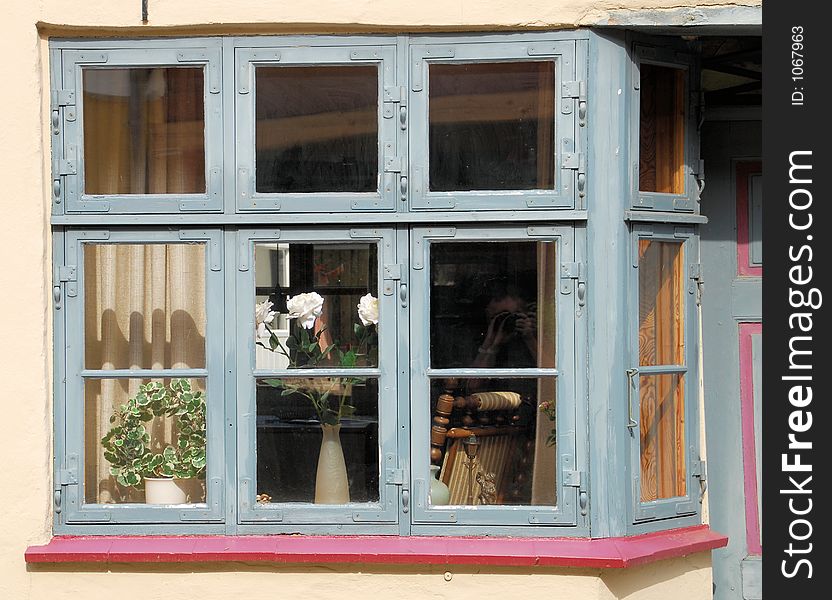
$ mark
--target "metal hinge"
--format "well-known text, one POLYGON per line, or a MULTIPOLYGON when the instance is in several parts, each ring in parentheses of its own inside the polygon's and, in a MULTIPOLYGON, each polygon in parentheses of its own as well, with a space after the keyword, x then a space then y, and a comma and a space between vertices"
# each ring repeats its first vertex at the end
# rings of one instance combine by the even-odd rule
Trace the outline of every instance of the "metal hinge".
POLYGON ((697 184, 698 194, 700 197, 705 188, 705 162, 703 159, 699 159, 698 163, 697 168, 693 174, 695 180, 697 184))
POLYGON ((584 197, 586 193, 586 171, 585 154, 581 152, 563 152, 561 167, 565 169, 575 170, 577 174, 576 188, 580 197, 584 197))
POLYGON ((582 487, 584 472, 576 470, 564 470, 563 473, 564 480, 563 485, 567 487, 571 487, 580 488, 582 487))
POLYGON ((573 287, 572 282, 573 280, 579 283, 585 283, 584 268, 582 262, 563 262, 561 265, 561 269, 560 273, 561 277, 561 293, 567 295, 571 293, 573 287))
POLYGON ((572 114, 572 104, 568 99, 578 99, 578 109, 579 125, 584 126, 586 121, 587 101, 587 86, 586 81, 568 81, 562 83, 561 90, 562 99, 563 99, 561 110, 563 114, 572 114))
POLYGON ((704 289, 704 279, 702 275, 701 263, 693 263, 689 265, 689 278, 691 281, 688 290, 690 294, 696 294, 696 300, 697 306, 701 305, 702 297, 704 289))
POLYGON ((383 295, 388 296, 394 295, 396 286, 395 282, 402 280, 402 269, 403 265, 399 263, 394 264, 385 264, 383 268, 383 295))
POLYGON ((399 468, 394 469, 387 469, 386 472, 385 483, 391 485, 404 486, 404 470, 399 468))
POLYGON ((404 128, 406 121, 407 89, 403 86, 385 86, 383 98, 383 114, 384 118, 393 118, 396 112, 395 104, 399 104, 401 113, 400 117, 402 128, 404 128))
POLYGON ((704 495, 707 489, 707 465, 705 460, 694 460, 692 467, 692 475, 700 479, 700 494, 699 499, 700 503, 703 501, 704 495))
POLYGON ((61 282, 77 281, 77 267, 73 265, 63 265, 58 267, 56 275, 55 280, 61 282))
POLYGON ((400 173, 402 170, 402 162, 401 157, 397 156, 392 156, 390 157, 386 157, 384 161, 384 172, 400 173))

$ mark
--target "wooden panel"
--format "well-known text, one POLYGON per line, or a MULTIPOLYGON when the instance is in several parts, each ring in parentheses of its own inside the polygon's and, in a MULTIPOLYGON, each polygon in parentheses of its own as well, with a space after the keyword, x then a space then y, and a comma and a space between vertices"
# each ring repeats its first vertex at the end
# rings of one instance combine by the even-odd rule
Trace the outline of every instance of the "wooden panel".
POLYGON ((639 171, 639 191, 675 194, 685 194, 685 70, 642 63, 641 69, 639 171))
POLYGON ((682 375, 674 374, 642 376, 640 386, 641 500, 645 502, 666 498, 680 497, 686 494, 684 399, 684 380, 682 375))
POLYGON ((653 365, 684 365, 684 318, 683 253, 681 244, 674 242, 658 242, 650 240, 640 240, 639 245, 639 360, 640 366, 653 365))

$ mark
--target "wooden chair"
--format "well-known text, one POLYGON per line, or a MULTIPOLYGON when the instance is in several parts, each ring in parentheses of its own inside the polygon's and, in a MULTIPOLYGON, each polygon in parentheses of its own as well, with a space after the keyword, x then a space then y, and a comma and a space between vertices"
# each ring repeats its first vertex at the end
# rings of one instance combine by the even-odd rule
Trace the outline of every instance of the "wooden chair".
POLYGON ((440 478, 450 489, 450 504, 469 505, 492 504, 518 504, 528 502, 529 486, 528 468, 534 441, 529 437, 530 427, 522 422, 519 412, 523 399, 519 393, 511 391, 494 391, 473 393, 467 396, 455 395, 457 381, 450 380, 436 401, 431 431, 431 463, 441 465, 440 478), (476 442, 476 456, 472 469, 465 445, 474 435, 476 442))

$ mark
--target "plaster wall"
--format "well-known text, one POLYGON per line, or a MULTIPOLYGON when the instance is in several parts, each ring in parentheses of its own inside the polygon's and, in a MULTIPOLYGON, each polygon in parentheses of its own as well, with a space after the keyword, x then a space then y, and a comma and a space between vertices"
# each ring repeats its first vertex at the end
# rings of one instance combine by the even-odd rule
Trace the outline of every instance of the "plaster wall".
POLYGON ((719 0, 530 0, 519 4, 511 0, 394 2, 377 0, 320 0, 314 3, 265 0, 213 0, 149 1, 149 24, 141 24, 140 0, 32 0, 4 3, 0 28, 0 77, 5 91, 0 98, 0 166, 4 214, 0 222, 0 365, 4 366, 3 407, 4 434, 0 438, 4 480, 0 488, 0 512, 5 518, 0 529, 0 597, 18 600, 127 597, 128 590, 146 599, 177 597, 188 598, 260 597, 278 592, 284 597, 334 596, 341 598, 393 595, 403 598, 447 597, 470 598, 522 589, 524 597, 630 599, 674 597, 688 599, 711 597, 710 554, 665 561, 620 572, 595 572, 559 569, 519 569, 458 570, 445 582, 444 570, 429 568, 381 569, 374 567, 276 567, 225 565, 215 568, 158 565, 112 569, 72 566, 27 568, 22 557, 27 545, 45 543, 51 535, 51 292, 50 238, 49 234, 48 37, 83 35, 142 35, 310 31, 314 32, 441 29, 451 30, 568 27, 616 22, 624 14, 660 15, 672 21, 713 11, 754 11, 760 1, 727 2, 719 0))

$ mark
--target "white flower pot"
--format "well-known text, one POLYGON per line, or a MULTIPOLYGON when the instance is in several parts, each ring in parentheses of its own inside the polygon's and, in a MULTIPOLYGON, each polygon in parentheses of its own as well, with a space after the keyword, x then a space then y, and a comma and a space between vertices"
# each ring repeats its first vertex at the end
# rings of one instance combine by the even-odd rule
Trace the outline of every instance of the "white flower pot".
POLYGON ((148 504, 161 504, 165 505, 174 504, 183 504, 187 503, 187 498, 186 485, 188 480, 181 480, 170 478, 151 478, 145 477, 145 502, 148 504))

